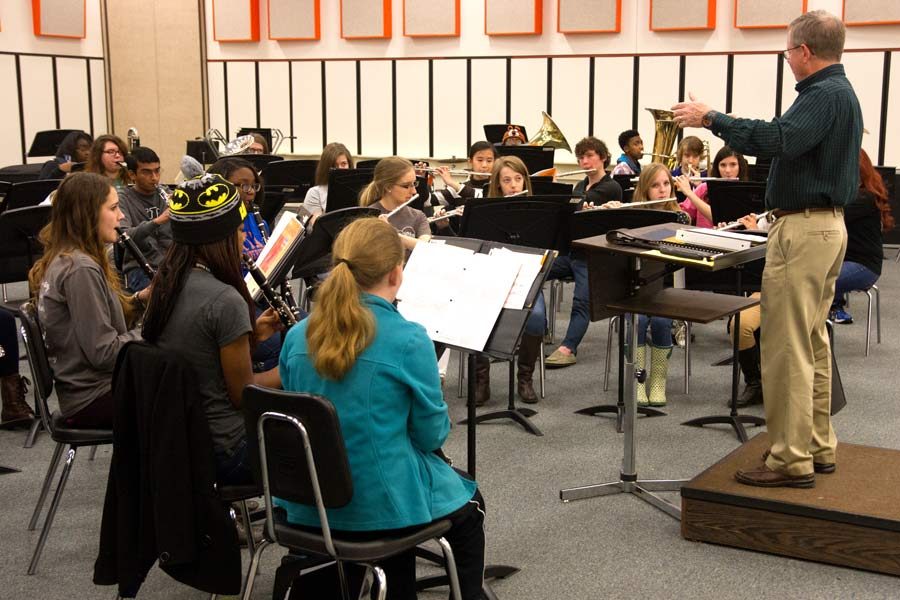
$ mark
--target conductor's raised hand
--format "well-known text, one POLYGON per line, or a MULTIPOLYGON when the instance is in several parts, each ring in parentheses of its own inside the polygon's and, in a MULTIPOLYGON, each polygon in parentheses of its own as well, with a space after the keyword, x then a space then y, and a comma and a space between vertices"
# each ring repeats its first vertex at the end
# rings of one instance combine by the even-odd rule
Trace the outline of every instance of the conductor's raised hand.
POLYGON ((689 93, 690 102, 682 102, 675 105, 671 109, 675 115, 675 121, 681 128, 692 127, 701 127, 703 118, 712 108, 704 103, 697 100, 693 94, 689 93))

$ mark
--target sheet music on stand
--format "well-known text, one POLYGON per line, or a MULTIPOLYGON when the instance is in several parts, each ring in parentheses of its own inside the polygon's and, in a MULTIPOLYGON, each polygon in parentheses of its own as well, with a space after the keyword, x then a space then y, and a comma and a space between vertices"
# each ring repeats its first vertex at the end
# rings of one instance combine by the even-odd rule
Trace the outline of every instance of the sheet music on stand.
POLYGON ((444 243, 421 243, 416 246, 404 269, 404 279, 397 297, 399 311, 406 319, 417 322, 424 326, 433 341, 479 351, 483 350, 508 299, 520 270, 522 262, 502 253, 486 254, 444 243))
MULTIPOLYGON (((287 270, 293 263, 293 258, 305 231, 303 224, 298 219, 296 213, 286 211, 281 215, 266 244, 256 260, 257 265, 269 280, 277 282, 286 274, 287 270)), ((252 298, 257 302, 262 301, 262 291, 249 273, 245 277, 245 282, 252 298)))

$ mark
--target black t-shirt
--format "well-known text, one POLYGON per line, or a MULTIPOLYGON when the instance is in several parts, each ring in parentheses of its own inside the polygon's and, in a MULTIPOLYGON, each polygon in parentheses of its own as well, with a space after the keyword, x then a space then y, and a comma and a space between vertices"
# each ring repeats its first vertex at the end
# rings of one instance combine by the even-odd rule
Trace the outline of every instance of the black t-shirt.
POLYGON ((844 207, 844 218, 848 234, 847 248, 844 260, 861 264, 880 276, 882 267, 883 255, 883 237, 881 229, 881 214, 873 196, 867 191, 861 190, 853 201, 844 207))
POLYGON ((622 188, 607 172, 601 180, 588 188, 588 178, 586 177, 576 185, 573 191, 574 195, 582 196, 584 202, 591 202, 596 206, 613 200, 622 201, 622 188))

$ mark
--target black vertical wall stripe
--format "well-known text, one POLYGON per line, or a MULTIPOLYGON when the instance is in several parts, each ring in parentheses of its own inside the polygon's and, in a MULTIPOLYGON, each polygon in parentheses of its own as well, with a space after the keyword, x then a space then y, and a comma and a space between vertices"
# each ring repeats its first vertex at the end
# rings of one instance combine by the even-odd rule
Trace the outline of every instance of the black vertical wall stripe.
POLYGON ((547 92, 546 105, 546 112, 552 116, 552 106, 553 84, 553 58, 547 58, 547 79, 546 88, 547 92))
POLYGON ((512 61, 511 57, 506 57, 506 75, 505 98, 505 113, 506 123, 509 124, 512 122, 511 110, 512 82, 512 61))
POLYGON ((725 105, 725 113, 732 113, 734 78, 734 54, 729 54, 727 58, 726 92, 725 105))
POLYGON ((60 114, 59 93, 58 84, 57 61, 55 56, 51 58, 51 64, 53 84, 53 90, 54 112, 56 129, 60 129, 60 114))
POLYGON ((889 51, 884 51, 883 69, 882 92, 881 105, 878 156, 878 165, 885 165, 885 152, 888 117, 889 98, 890 88, 891 60, 893 54, 889 51))
POLYGON ((632 103, 632 123, 631 128, 637 130, 638 126, 638 114, 640 70, 640 56, 633 56, 633 80, 632 103))
POLYGON ((466 148, 468 149, 472 144, 472 104, 471 100, 472 94, 472 76, 471 59, 466 59, 466 148))
POLYGON ((85 59, 87 86, 88 115, 89 119, 89 132, 92 137, 94 137, 94 127, 93 104, 93 95, 91 73, 90 59, 85 59))
MULTIPOLYGON (((686 77, 686 56, 682 54, 679 58, 679 83, 678 96, 679 102, 683 102, 685 99, 686 77)), ((677 137, 679 143, 681 142, 684 136, 684 130, 679 127, 677 137)))
POLYGON ((356 72, 356 109, 357 155, 362 155, 362 115, 361 100, 362 96, 361 89, 361 61, 357 60, 355 68, 356 72))
POLYGON ((294 121, 293 81, 293 61, 287 61, 288 71, 288 91, 289 113, 289 134, 291 153, 294 153, 295 149, 294 142, 295 142, 294 121))
POLYGON ((27 154, 27 149, 25 135, 24 110, 22 87, 21 67, 20 60, 20 54, 15 54, 15 69, 16 73, 17 93, 19 118, 20 140, 21 148, 22 164, 26 164, 27 154))
POLYGON ((391 83, 392 113, 392 154, 397 156, 398 150, 398 135, 397 128, 398 124, 397 115, 397 67, 396 60, 391 60, 391 83))
POLYGON ((588 77, 589 82, 588 99, 588 127, 587 129, 589 137, 594 135, 595 103, 595 57, 589 57, 589 73, 588 77))
POLYGON ((321 103, 322 117, 322 140, 323 146, 328 143, 327 128, 327 101, 326 78, 326 64, 324 60, 320 62, 321 103))
POLYGON ((225 128, 224 137, 229 140, 231 135, 230 132, 229 107, 228 80, 228 73, 227 62, 223 62, 223 76, 224 98, 224 108, 225 128))
POLYGON ((780 117, 782 113, 783 80, 784 76, 784 58, 782 53, 778 53, 776 56, 777 61, 776 84, 775 113, 776 117, 780 117))
POLYGON ((428 63, 428 125, 429 157, 434 157, 434 75, 433 60, 429 58, 428 63))
POLYGON ((256 108, 255 113, 256 123, 255 127, 260 128, 261 126, 260 87, 260 83, 259 62, 254 60, 254 73, 255 95, 255 102, 256 108))

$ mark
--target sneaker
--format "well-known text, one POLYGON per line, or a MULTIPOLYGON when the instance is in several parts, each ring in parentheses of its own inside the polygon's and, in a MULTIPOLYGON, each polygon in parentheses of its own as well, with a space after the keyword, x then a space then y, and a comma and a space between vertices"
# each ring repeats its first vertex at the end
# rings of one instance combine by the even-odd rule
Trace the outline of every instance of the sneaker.
POLYGON ((686 326, 684 321, 676 321, 673 326, 673 339, 675 344, 680 347, 685 347, 686 335, 686 326))
POLYGON ((852 316, 843 309, 839 309, 834 311, 833 318, 833 322, 839 324, 852 324, 853 320, 852 316))
POLYGON ((545 366, 552 368, 561 368, 576 364, 577 360, 576 356, 573 354, 566 354, 557 349, 545 359, 545 366))

